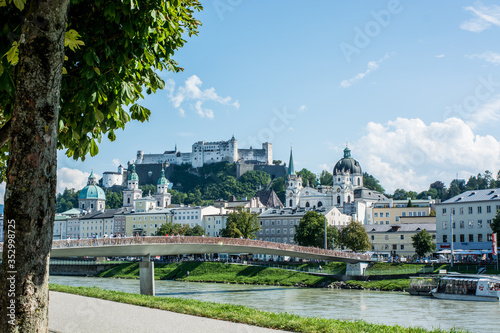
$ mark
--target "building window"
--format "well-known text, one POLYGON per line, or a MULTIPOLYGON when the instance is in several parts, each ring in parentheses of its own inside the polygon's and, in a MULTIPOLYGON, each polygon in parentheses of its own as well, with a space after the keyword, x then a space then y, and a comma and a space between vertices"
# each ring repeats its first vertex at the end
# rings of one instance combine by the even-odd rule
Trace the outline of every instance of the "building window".
POLYGON ((464 234, 460 234, 460 242, 465 242, 465 235, 464 234))
POLYGON ((293 234, 294 232, 294 228, 290 228, 289 230, 290 234, 293 234))
POLYGON ((468 223, 469 228, 473 228, 473 221, 471 220, 469 220, 468 223))
POLYGON ((405 249, 405 245, 403 244, 400 245, 400 250, 404 250, 405 249))
POLYGON ((385 240, 389 240, 389 236, 387 235, 385 235, 385 240))
POLYGON ((477 213, 480 214, 482 213, 482 206, 478 206, 477 209, 477 213))
POLYGON ((389 221, 386 221, 386 224, 389 224, 389 221))
POLYGON ((464 221, 460 221, 460 229, 463 229, 465 224, 464 225, 464 221))
POLYGON ((491 242, 492 240, 492 234, 489 234, 488 232, 487 237, 487 242, 491 242))
POLYGON ((446 215, 447 214, 447 210, 448 209, 444 208, 442 210, 442 215, 446 215))
POLYGON ((400 239, 403 240, 405 239, 404 235, 400 235, 400 239))
POLYGON ((463 207, 460 207, 459 209, 460 215, 463 215, 464 211, 463 207))
POLYGON ((478 228, 482 228, 483 225, 482 220, 478 220, 477 225, 478 223, 478 228))
POLYGON ((447 229, 447 223, 448 222, 444 221, 442 223, 442 229, 447 229))
POLYGON ((483 240, 483 234, 478 234, 477 236, 478 242, 482 242, 483 240))
POLYGON ((447 243, 447 235, 443 235, 443 243, 447 243))
POLYGON ((473 238, 474 235, 473 234, 469 234, 469 242, 474 242, 474 236, 473 238))
POLYGON ((472 214, 473 212, 473 207, 468 207, 468 214, 472 214))
POLYGON ((452 240, 454 244, 456 241, 456 236, 457 235, 453 234, 453 237, 452 240))
POLYGON ((374 213, 374 217, 378 217, 378 213, 374 213))
POLYGON ((271 229, 271 234, 274 234, 275 233, 275 229, 271 229))
POLYGON ((486 211, 487 213, 491 213, 491 206, 486 206, 486 211))
POLYGON ((389 217, 390 215, 389 211, 388 213, 387 211, 385 214, 385 217, 389 217))
POLYGON ((397 244, 393 244, 392 247, 393 250, 397 250, 397 244))
POLYGON ((492 221, 490 218, 488 221, 487 219, 487 224, 490 226, 492 222, 492 221))
POLYGON ((374 239, 374 235, 371 235, 371 239, 373 242, 374 239))
POLYGON ((396 222, 399 222, 399 216, 396 216, 395 219, 396 222))

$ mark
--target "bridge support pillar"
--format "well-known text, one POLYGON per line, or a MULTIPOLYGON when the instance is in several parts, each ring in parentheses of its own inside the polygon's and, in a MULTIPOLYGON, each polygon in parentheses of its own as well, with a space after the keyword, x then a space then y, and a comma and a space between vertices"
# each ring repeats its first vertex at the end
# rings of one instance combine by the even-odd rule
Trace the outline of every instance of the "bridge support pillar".
POLYGON ((346 270, 346 275, 350 275, 359 276, 365 275, 365 272, 369 264, 370 263, 364 262, 359 262, 357 263, 347 263, 346 270))
POLYGON ((149 254, 146 256, 142 256, 142 260, 139 264, 140 282, 140 293, 144 295, 155 295, 154 274, 154 262, 150 261, 150 256, 149 254))

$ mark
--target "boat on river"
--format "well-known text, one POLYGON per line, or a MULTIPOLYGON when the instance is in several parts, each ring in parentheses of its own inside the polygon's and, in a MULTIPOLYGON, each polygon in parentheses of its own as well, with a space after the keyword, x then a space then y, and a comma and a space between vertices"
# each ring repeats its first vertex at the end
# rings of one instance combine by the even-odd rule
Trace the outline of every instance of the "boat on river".
POLYGON ((425 296, 430 296, 430 292, 437 287, 440 276, 422 276, 420 277, 410 277, 410 283, 409 287, 407 291, 410 295, 425 296))
POLYGON ((455 300, 472 301, 477 301, 498 302, 500 299, 500 277, 496 276, 484 275, 449 274, 440 278, 437 288, 433 289, 431 292, 432 296, 441 299, 455 300))

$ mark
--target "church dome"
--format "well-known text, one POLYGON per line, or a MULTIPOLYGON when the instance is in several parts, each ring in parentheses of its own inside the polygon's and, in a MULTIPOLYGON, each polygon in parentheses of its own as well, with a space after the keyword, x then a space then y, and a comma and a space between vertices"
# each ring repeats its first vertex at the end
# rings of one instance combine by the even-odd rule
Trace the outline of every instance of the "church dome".
POLYGON ((93 173, 93 171, 92 171, 88 179, 87 187, 86 185, 80 192, 79 195, 79 199, 95 199, 106 200, 105 193, 97 184, 96 178, 93 173))
POLYGON ((161 176, 158 180, 157 185, 168 185, 169 183, 169 182, 165 176, 165 173, 163 168, 162 167, 161 176))
POLYGON ((138 174, 136 172, 135 163, 134 165, 133 163, 131 172, 128 176, 128 180, 131 181, 138 181, 139 179, 138 174))
POLYGON ((348 173, 352 175, 355 174, 362 174, 362 170, 360 166, 359 162, 352 158, 351 157, 350 150, 347 146, 344 150, 344 158, 343 158, 337 162, 333 170, 333 175, 335 176, 340 174, 344 174, 348 173))

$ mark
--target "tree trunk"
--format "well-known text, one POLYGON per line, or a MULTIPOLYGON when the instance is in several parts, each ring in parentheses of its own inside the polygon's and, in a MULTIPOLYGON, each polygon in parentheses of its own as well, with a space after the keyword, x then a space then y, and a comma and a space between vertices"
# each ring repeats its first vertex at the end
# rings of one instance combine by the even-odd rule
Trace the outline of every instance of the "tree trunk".
POLYGON ((64 37, 69 0, 28 0, 20 41, 16 83, 16 97, 12 120, 5 201, 3 262, 0 274, 0 332, 48 332, 48 283, 49 253, 51 246, 56 200, 57 138, 57 128, 61 81, 64 56, 64 37))

